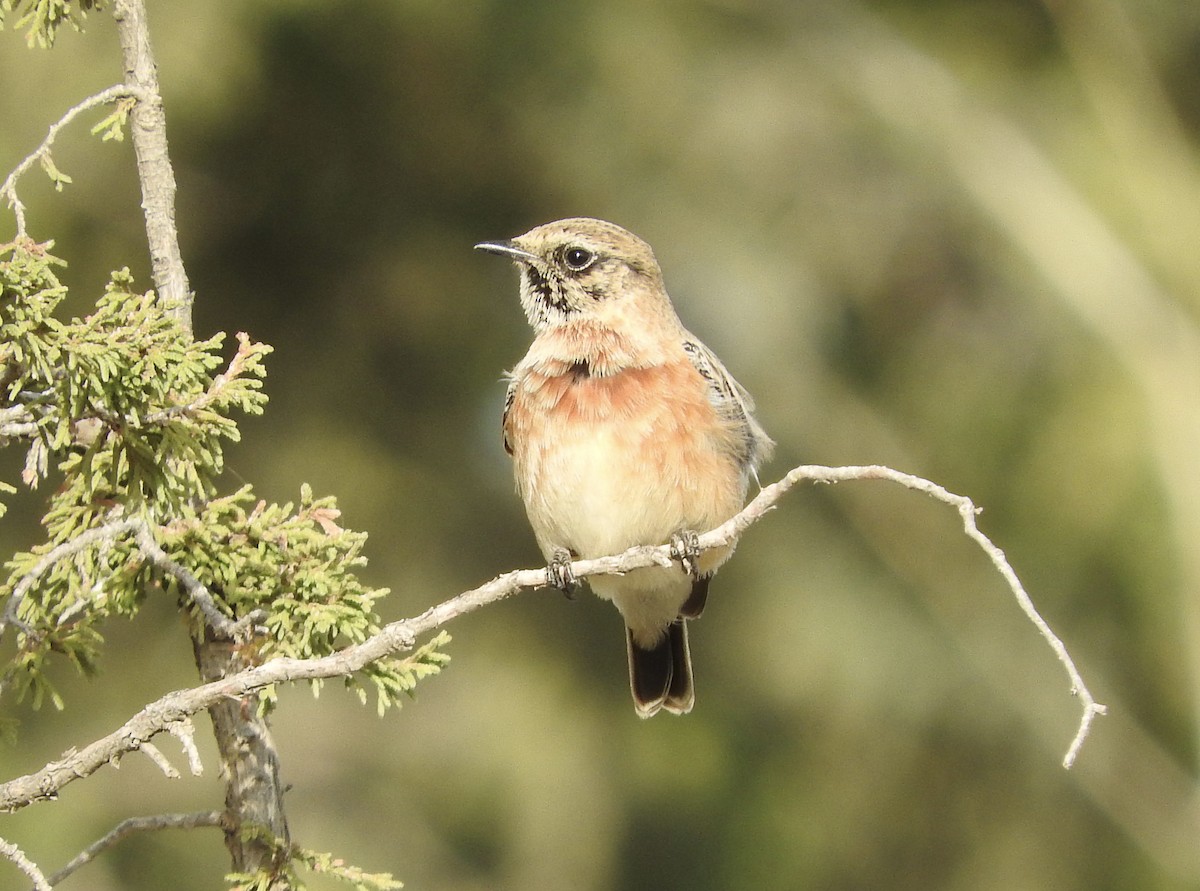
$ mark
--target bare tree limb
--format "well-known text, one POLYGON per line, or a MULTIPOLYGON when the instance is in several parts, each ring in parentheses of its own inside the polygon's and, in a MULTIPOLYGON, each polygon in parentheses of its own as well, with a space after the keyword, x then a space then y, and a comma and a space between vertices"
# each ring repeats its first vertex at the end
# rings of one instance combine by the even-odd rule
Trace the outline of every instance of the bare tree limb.
POLYGON ((145 93, 135 84, 126 83, 112 86, 80 102, 67 111, 58 121, 51 125, 43 142, 12 171, 0 186, 0 195, 5 198, 16 219, 16 232, 18 239, 27 238, 25 209, 16 192, 16 182, 36 163, 48 164, 52 146, 60 131, 82 112, 126 98, 144 99, 145 93))
POLYGON ((89 530, 53 548, 44 555, 17 581, 0 617, 0 636, 10 624, 27 634, 35 633, 33 628, 21 619, 18 614, 22 603, 30 588, 51 568, 58 562, 76 554, 101 541, 115 539, 136 529, 141 521, 134 519, 128 519, 89 530))
POLYGON ((224 814, 218 811, 204 811, 200 812, 136 817, 124 820, 98 840, 89 846, 46 880, 45 889, 57 885, 73 873, 93 860, 106 850, 136 833, 173 828, 227 827, 224 814))
MULTIPOLYGON (((445 601, 412 618, 391 623, 365 641, 321 658, 279 658, 245 669, 194 688, 172 692, 145 707, 114 732, 36 772, 0 785, 0 810, 11 811, 56 795, 66 784, 86 776, 199 711, 221 703, 234 703, 273 684, 350 675, 383 658, 412 648, 418 638, 459 617, 528 589, 549 585, 545 568, 511 571, 445 601)), ((975 525, 977 509, 971 501, 925 479, 881 466, 826 467, 805 465, 794 468, 780 480, 763 488, 739 514, 697 539, 702 550, 735 543, 748 528, 768 513, 779 499, 799 482, 834 483, 855 480, 885 479, 926 494, 958 510, 967 535, 981 547, 1008 584, 1020 607, 1051 647, 1069 675, 1072 693, 1083 701, 1083 717, 1063 763, 1070 769, 1096 717, 1107 710, 1089 692, 1064 645, 1041 617, 1002 552, 975 525)), ((617 574, 652 565, 671 565, 670 545, 636 547, 618 555, 572 562, 571 567, 578 579, 597 574, 617 574)))
POLYGON ((168 153, 165 116, 143 0, 115 0, 113 11, 124 60, 126 89, 138 91, 140 100, 131 113, 131 130, 143 200, 143 208, 154 281, 163 305, 188 332, 192 330, 192 294, 182 259, 175 222, 176 181, 168 153))
POLYGON ((135 521, 136 540, 141 554, 158 569, 176 579, 203 614, 206 622, 218 637, 229 640, 246 640, 250 635, 253 623, 261 617, 257 611, 235 622, 221 612, 207 587, 183 566, 173 561, 157 543, 150 525, 144 521, 135 521))
MULTIPOLYGON (((146 94, 132 110, 132 131, 153 277, 161 306, 189 333, 193 330, 192 310, 193 298, 182 258, 175 221, 176 182, 168 151, 166 121, 151 44, 144 0, 114 0, 113 13, 124 58, 125 82, 146 94)), ((288 839, 277 755, 266 717, 252 704, 220 697, 206 704, 212 718, 226 791, 226 816, 234 829, 251 824, 263 827, 273 838, 288 839)), ((244 672, 247 663, 238 648, 227 646, 227 636, 213 632, 222 626, 209 616, 209 626, 193 636, 193 651, 202 681, 213 683, 244 672)), ((276 848, 261 838, 230 830, 225 837, 235 872, 275 871, 276 848)), ((196 597, 201 587, 192 584, 188 592, 204 610, 204 597, 196 597)), ((270 881, 270 889, 283 888, 287 882, 270 881)), ((175 573, 186 589, 191 583, 175 573)))
POLYGON ((177 738, 187 757, 190 771, 193 776, 202 776, 204 771, 203 764, 195 740, 195 728, 193 722, 189 719, 185 719, 168 726, 169 732, 177 738))
POLYGON ((177 779, 181 777, 179 772, 153 743, 147 741, 142 743, 137 750, 147 756, 162 772, 169 779, 177 779))
POLYGON ((35 891, 50 891, 51 884, 40 870, 17 845, 0 838, 0 854, 15 864, 34 884, 35 891))
MULTIPOLYGON (((1093 201, 1060 169, 1049 154, 1009 119, 995 113, 946 68, 899 37, 885 24, 854 6, 853 46, 834 41, 821 49, 815 58, 886 122, 945 167, 984 214, 1051 287, 1054 294, 1116 356, 1142 391, 1147 413, 1146 431, 1162 478, 1164 502, 1172 513, 1171 531, 1181 574, 1180 590, 1194 592, 1200 583, 1200 477, 1195 472, 1195 443, 1200 440, 1200 329, 1190 309, 1190 288, 1174 294, 1162 284, 1153 262, 1148 263, 1093 201)), ((1043 3, 1059 27, 1068 57, 1079 54, 1080 26, 1117 36, 1117 43, 1090 49, 1111 64, 1115 52, 1124 75, 1119 86, 1104 84, 1107 104, 1137 96, 1139 119, 1154 121, 1121 149, 1139 147, 1145 167, 1180 196, 1191 196, 1199 175, 1192 150, 1161 151, 1161 143, 1177 141, 1174 113, 1161 99, 1161 86, 1146 84, 1136 56, 1108 16, 1124 14, 1113 3, 1089 4, 1087 14, 1066 3, 1043 3)), ((1166 211, 1160 199, 1167 194, 1144 185, 1130 191, 1131 210, 1148 222, 1140 242, 1177 254, 1175 238, 1195 220, 1194 202, 1182 197, 1166 211)), ((1180 601, 1194 715, 1200 712, 1200 597, 1184 596, 1180 601)), ((1081 71, 1081 88, 1094 101, 1099 97, 1093 71, 1081 71)))
POLYGON ((51 549, 19 579, 0 616, 0 636, 10 624, 29 635, 37 634, 36 630, 19 617, 20 606, 34 584, 57 563, 103 541, 113 541, 132 534, 142 557, 161 571, 177 580, 189 599, 193 601, 217 637, 229 640, 248 639, 258 615, 254 613, 235 622, 221 612, 208 589, 185 568, 171 559, 158 544, 150 524, 142 518, 128 518, 114 521, 87 531, 51 549))
POLYGON ((1071 693, 1079 697, 1083 704, 1083 714, 1076 734, 1069 746, 1063 761, 1064 768, 1070 769, 1090 731, 1095 716, 1106 713, 1106 707, 1096 701, 1086 686, 1065 646, 1037 610, 1002 550, 977 528, 976 517, 980 511, 969 498, 955 494, 930 481, 886 467, 874 466, 832 468, 811 466, 796 468, 775 486, 787 485, 783 491, 802 480, 833 483, 851 479, 886 479, 920 492, 957 509, 963 522, 964 532, 981 548, 1004 579, 1022 611, 1034 625, 1062 664, 1069 677, 1071 693))

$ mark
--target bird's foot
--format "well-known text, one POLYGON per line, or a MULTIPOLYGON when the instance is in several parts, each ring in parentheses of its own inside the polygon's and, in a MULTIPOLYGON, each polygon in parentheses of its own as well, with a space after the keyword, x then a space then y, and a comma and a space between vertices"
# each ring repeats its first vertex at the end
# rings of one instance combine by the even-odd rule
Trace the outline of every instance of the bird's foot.
POLYGON ((558 589, 569 599, 573 600, 579 587, 579 583, 570 567, 574 558, 571 552, 563 548, 555 550, 550 562, 546 567, 546 571, 549 584, 558 589))
POLYGON ((698 533, 692 530, 683 530, 672 535, 669 544, 672 559, 679 560, 683 568, 691 578, 697 580, 701 578, 698 560, 701 552, 698 541, 698 533))

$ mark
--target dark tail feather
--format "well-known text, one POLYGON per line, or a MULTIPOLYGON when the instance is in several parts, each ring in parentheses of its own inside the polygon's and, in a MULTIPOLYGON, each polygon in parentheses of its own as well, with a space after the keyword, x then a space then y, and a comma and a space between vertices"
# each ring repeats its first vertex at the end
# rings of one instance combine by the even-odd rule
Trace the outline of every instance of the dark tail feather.
POLYGON ((671 681, 662 707, 674 714, 685 714, 691 711, 695 698, 692 668, 686 621, 678 618, 668 629, 668 637, 671 642, 673 669, 671 681))
POLYGON ((694 690, 690 654, 685 620, 679 619, 670 625, 659 642, 652 649, 645 649, 636 644, 627 628, 627 638, 631 689, 637 714, 646 719, 663 709, 675 714, 689 713, 694 703, 694 690))
POLYGON ((689 619, 699 618, 705 608, 710 583, 712 576, 708 575, 695 580, 688 598, 680 609, 680 616, 689 619))

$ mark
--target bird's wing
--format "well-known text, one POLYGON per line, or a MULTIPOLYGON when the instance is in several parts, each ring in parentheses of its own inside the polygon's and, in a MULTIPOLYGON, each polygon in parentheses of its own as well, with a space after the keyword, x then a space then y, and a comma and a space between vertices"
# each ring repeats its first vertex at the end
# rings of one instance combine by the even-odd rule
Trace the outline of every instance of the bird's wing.
POLYGON ((732 426, 737 433, 740 446, 738 456, 740 463, 747 475, 755 475, 757 468, 770 456, 774 443, 753 415, 754 403, 752 397, 733 377, 714 353, 693 335, 685 334, 683 348, 696 369, 707 382, 709 399, 719 416, 732 426))
POLYGON ((513 455, 513 446, 508 434, 508 420, 509 414, 514 402, 516 392, 517 384, 516 378, 509 375, 502 418, 502 431, 504 448, 509 455, 513 455))

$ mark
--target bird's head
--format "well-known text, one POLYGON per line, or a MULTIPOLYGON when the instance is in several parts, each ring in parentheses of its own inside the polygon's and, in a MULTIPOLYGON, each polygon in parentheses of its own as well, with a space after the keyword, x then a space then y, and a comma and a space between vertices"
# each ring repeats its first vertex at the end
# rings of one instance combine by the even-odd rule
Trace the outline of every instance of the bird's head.
POLYGON ((511 240, 478 243, 476 249, 508 257, 518 265, 521 274, 520 299, 530 323, 537 332, 577 320, 595 320, 614 324, 625 318, 636 318, 650 312, 675 317, 663 286, 661 271, 649 245, 635 235, 614 224, 591 218, 572 218, 541 225, 511 240))

